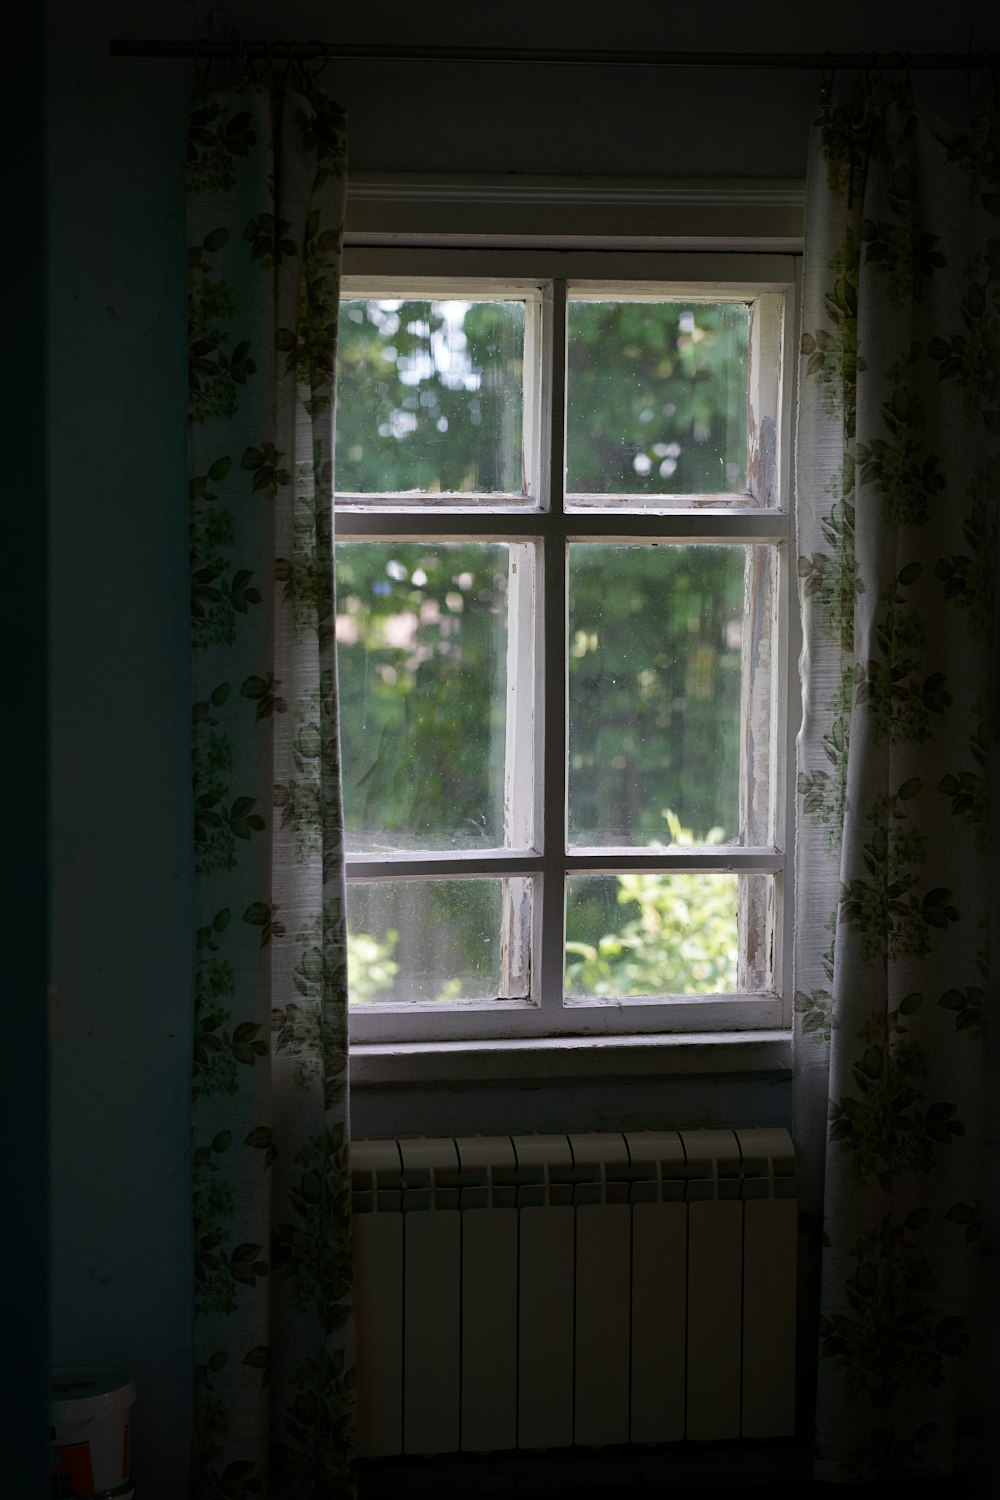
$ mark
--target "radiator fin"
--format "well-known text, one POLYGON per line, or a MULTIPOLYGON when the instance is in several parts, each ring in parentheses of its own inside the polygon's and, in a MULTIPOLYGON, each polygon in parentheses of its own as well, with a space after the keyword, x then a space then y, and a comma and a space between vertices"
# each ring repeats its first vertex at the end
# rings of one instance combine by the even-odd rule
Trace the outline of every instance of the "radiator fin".
POLYGON ((627 1204, 583 1205, 576 1211, 576 1271, 575 1442, 580 1445, 627 1444, 630 1434, 630 1312, 631 1212, 627 1204))
POLYGON ((391 1213, 358 1213, 353 1222, 355 1264, 354 1301, 357 1344, 362 1354, 358 1362, 358 1400, 357 1415, 359 1452, 369 1456, 386 1456, 401 1453, 403 1437, 403 1301, 404 1267, 402 1215, 391 1213))
POLYGON ((695 1440, 734 1438, 740 1436, 742 1204, 738 1201, 714 1200, 688 1203, 687 1415, 685 1437, 695 1440))
POLYGON ((462 1450, 476 1452, 511 1449, 516 1446, 517 1429, 518 1214, 514 1208, 486 1209, 463 1214, 462 1277, 462 1450))
POLYGON ((744 1327, 741 1430, 744 1436, 755 1438, 794 1431, 795 1303, 786 1290, 795 1286, 796 1264, 797 1204, 793 1199, 757 1199, 744 1203, 744 1327))
POLYGON ((461 1283, 460 1276, 461 1216, 455 1211, 410 1212, 403 1216, 405 1249, 404 1308, 404 1451, 417 1454, 457 1451, 459 1447, 460 1352, 461 1283))
POLYGON ((680 1442, 685 1436, 687 1280, 687 1206, 682 1202, 647 1202, 633 1206, 631 1439, 640 1443, 680 1442))
POLYGON ((573 1360, 574 1214, 571 1207, 536 1207, 525 1208, 520 1215, 520 1272, 518 1446, 531 1449, 567 1446, 573 1442, 573 1360))

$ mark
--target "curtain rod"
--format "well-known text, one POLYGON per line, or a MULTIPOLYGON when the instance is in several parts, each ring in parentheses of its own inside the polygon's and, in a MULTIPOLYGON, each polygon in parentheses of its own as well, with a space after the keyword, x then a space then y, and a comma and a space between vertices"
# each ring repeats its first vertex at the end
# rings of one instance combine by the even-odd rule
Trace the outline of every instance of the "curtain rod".
POLYGON ((441 62, 445 63, 698 68, 782 69, 808 71, 866 68, 878 71, 930 70, 945 71, 976 70, 1000 65, 1000 55, 980 52, 946 53, 763 53, 601 51, 580 49, 476 48, 273 40, 246 41, 113 39, 110 43, 111 56, 124 57, 209 59, 242 56, 260 59, 318 61, 353 60, 387 62, 441 62))

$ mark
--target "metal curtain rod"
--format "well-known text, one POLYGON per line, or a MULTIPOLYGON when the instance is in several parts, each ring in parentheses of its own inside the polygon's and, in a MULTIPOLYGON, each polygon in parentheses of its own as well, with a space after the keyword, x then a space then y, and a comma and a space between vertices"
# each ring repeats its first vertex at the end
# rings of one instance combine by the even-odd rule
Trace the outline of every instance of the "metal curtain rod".
POLYGON ((1000 55, 974 52, 954 53, 851 52, 847 53, 761 53, 604 51, 584 49, 477 48, 434 46, 401 46, 372 43, 328 43, 317 41, 256 40, 252 41, 115 39, 110 42, 110 55, 124 57, 209 59, 242 56, 277 60, 356 60, 386 62, 432 62, 485 64, 507 63, 548 65, 752 69, 776 69, 810 71, 863 68, 892 71, 915 70, 960 71, 1000 66, 1000 55))

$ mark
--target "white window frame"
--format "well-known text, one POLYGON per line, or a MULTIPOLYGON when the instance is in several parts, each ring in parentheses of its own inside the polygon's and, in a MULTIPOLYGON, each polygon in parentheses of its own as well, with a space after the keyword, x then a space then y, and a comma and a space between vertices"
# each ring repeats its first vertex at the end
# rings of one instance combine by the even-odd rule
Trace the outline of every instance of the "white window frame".
POLYGON ((541 962, 532 1000, 388 1005, 371 1002, 351 1009, 351 1044, 531 1043, 544 1039, 690 1037, 786 1033, 791 1021, 791 935, 794 724, 792 679, 797 655, 791 472, 797 259, 790 255, 648 250, 422 248, 393 246, 352 248, 346 256, 341 296, 414 295, 473 293, 526 298, 526 371, 530 346, 542 355, 541 426, 532 430, 526 399, 525 455, 528 503, 483 499, 473 514, 449 505, 337 495, 336 536, 374 540, 469 539, 516 541, 528 546, 547 535, 542 604, 535 612, 536 634, 521 646, 540 663, 535 682, 548 684, 531 708, 539 733, 545 781, 566 788, 564 543, 577 538, 765 543, 776 547, 777 648, 771 667, 772 742, 780 766, 770 786, 772 841, 756 848, 732 846, 701 851, 565 850, 565 796, 542 798, 542 777, 536 778, 536 822, 544 835, 521 850, 347 859, 348 879, 444 875, 473 866, 479 874, 526 873, 536 878, 535 943, 541 962), (608 510, 563 508, 564 363, 551 355, 564 342, 566 290, 572 295, 665 295, 703 300, 754 300, 750 400, 753 413, 748 507, 630 511, 627 527, 608 510), (774 876, 773 988, 763 995, 563 1000, 563 876, 571 872, 604 873, 631 869, 761 871, 774 876))

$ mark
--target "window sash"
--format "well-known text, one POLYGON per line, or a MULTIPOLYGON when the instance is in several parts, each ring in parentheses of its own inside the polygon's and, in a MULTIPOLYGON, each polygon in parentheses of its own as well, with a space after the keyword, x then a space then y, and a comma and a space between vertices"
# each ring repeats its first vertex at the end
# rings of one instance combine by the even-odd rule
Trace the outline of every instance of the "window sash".
MULTIPOLYGON (((511 848, 347 858, 348 880, 504 874, 534 879, 532 947, 537 966, 528 1001, 367 1004, 350 1010, 355 1040, 478 1040, 586 1033, 634 1035, 652 1031, 732 1032, 790 1025, 785 909, 791 886, 783 851, 788 820, 789 737, 785 711, 790 611, 790 402, 782 388, 793 369, 788 291, 794 275, 792 257, 583 252, 553 257, 544 252, 410 251, 365 251, 366 276, 345 276, 343 298, 383 295, 390 283, 393 297, 446 295, 525 299, 525 495, 335 495, 337 537, 371 540, 500 540, 542 549, 529 630, 510 648, 534 664, 531 696, 517 693, 508 727, 508 775, 523 775, 524 756, 541 751, 542 774, 534 776, 529 805, 521 798, 517 826, 508 830, 511 848), (566 559, 569 542, 769 544, 775 548, 776 636, 771 666, 772 844, 671 850, 636 848, 566 849, 566 559), (564 494, 566 298, 589 294, 615 300, 658 294, 666 300, 748 300, 752 305, 749 399, 751 412, 747 494, 741 504, 710 507, 701 494, 627 508, 603 498, 564 494), (774 878, 773 992, 700 997, 565 998, 565 879, 569 874, 672 870, 765 872, 774 878), (553 267, 572 275, 544 276, 553 267), (532 821, 542 838, 530 838, 532 821)), ((524 619, 515 599, 508 619, 524 619)))

